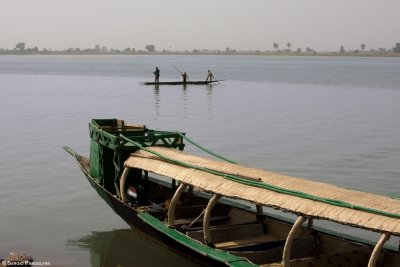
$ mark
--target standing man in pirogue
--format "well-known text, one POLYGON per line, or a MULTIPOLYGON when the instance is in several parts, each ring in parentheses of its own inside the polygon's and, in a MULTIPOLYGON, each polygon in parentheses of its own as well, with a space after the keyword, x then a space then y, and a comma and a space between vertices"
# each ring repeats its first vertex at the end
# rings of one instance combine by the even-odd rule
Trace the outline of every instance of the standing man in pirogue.
POLYGON ((208 69, 208 74, 206 80, 207 82, 209 79, 210 83, 213 79, 215 79, 211 71, 209 70, 208 69))
POLYGON ((160 71, 157 66, 155 70, 153 73, 155 76, 155 84, 158 84, 159 83, 160 71))
POLYGON ((187 75, 185 71, 182 75, 183 79, 183 84, 186 84, 187 82, 188 75, 187 75))

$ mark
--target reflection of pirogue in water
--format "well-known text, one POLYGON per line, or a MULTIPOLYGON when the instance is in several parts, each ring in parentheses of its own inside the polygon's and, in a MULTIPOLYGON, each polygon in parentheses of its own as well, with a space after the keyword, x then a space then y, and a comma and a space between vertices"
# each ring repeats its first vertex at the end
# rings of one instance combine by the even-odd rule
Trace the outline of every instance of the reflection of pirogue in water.
POLYGON ((132 229, 121 229, 104 232, 94 232, 89 235, 76 240, 70 240, 66 243, 68 247, 76 247, 85 249, 90 251, 91 257, 91 266, 117 267, 144 266, 159 266, 162 264, 167 264, 163 266, 177 266, 177 257, 173 258, 172 252, 159 253, 159 247, 150 242, 136 231, 132 229), (158 257, 152 257, 155 253, 158 257))
MULTIPOLYGON (((136 238, 131 238, 132 235, 129 230, 113 230, 115 231, 103 232, 94 232, 90 235, 81 238, 77 240, 70 240, 66 243, 70 247, 79 247, 90 250, 91 254, 91 266, 129 266, 129 263, 133 261, 132 251, 137 251, 133 247, 138 243, 136 238)), ((141 249, 141 245, 137 244, 138 249, 141 249)))
POLYGON ((398 251, 381 248, 389 236, 400 236, 400 200, 356 191, 343 189, 330 185, 282 175, 237 164, 201 147, 181 133, 151 130, 141 126, 125 125, 122 120, 93 120, 90 124, 91 148, 90 160, 77 154, 69 148, 64 148, 73 155, 90 183, 104 200, 129 224, 143 231, 149 236, 209 265, 220 266, 311 266, 367 266, 400 266, 400 256, 398 251), (322 219, 382 234, 376 245, 371 245, 364 241, 349 240, 342 234, 313 227, 313 219, 322 219), (212 160, 183 153, 184 139, 226 162, 212 160), (294 224, 262 207, 270 207, 294 214, 298 216, 294 224), (231 199, 245 200, 249 205, 239 204, 231 199))

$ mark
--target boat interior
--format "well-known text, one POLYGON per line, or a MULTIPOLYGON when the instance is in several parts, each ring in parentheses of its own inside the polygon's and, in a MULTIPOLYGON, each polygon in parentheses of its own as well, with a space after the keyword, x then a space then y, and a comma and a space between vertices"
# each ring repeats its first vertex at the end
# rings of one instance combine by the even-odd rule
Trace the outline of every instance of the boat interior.
MULTIPOLYGON (((253 263, 263 266, 272 266, 281 264, 286 241, 293 225, 287 222, 266 215, 262 207, 254 205, 254 209, 226 198, 219 199, 213 207, 207 219, 207 230, 204 223, 207 207, 211 201, 213 195, 198 191, 189 185, 179 193, 179 187, 170 186, 175 183, 162 182, 158 179, 149 179, 146 174, 139 180, 142 186, 138 185, 137 170, 131 173, 136 174, 127 178, 126 187, 132 185, 143 189, 142 193, 137 194, 137 198, 128 198, 128 203, 133 207, 145 208, 147 212, 162 221, 167 222, 169 226, 181 232, 187 236, 211 247, 227 251, 238 256, 246 258, 253 263)), ((314 230, 312 226, 312 219, 301 225, 291 247, 290 260, 290 266, 367 266, 373 249, 368 245, 358 243, 314 230)), ((379 256, 377 266, 397 266, 398 262, 393 265, 389 263, 398 259, 395 254, 386 251, 379 256)))

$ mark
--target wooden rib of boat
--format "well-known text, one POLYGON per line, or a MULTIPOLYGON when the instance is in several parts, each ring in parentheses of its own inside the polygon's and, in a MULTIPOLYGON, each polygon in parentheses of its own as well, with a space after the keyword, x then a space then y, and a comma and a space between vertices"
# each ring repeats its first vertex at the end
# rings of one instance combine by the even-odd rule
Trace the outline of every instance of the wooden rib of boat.
POLYGON ((382 247, 391 236, 397 240, 400 235, 400 199, 344 189, 331 185, 278 174, 237 164, 233 162, 207 159, 182 152, 185 146, 184 140, 197 145, 182 133, 152 130, 140 125, 127 125, 121 120, 111 119, 107 120, 93 120, 89 125, 91 141, 90 159, 78 154, 68 147, 63 147, 74 157, 89 182, 114 211, 130 225, 141 230, 150 237, 208 266, 386 266, 391 267, 400 266, 399 247, 382 247), (314 226, 313 221, 317 219, 330 221, 356 228, 361 228, 381 235, 378 241, 373 243, 314 226), (297 215, 295 221, 276 215, 271 208, 297 215))
POLYGON ((142 84, 147 85, 203 85, 217 83, 221 81, 215 80, 212 81, 188 81, 185 83, 182 81, 169 81, 154 83, 156 82, 145 82, 142 84))

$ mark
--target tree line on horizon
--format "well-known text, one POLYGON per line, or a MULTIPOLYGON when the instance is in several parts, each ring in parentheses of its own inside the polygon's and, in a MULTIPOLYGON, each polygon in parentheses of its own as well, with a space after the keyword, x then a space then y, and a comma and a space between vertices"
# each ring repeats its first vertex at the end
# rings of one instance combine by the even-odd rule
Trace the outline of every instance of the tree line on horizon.
MULTIPOLYGON (((96 44, 93 48, 87 48, 83 49, 79 48, 70 48, 63 50, 53 50, 44 48, 41 50, 37 47, 27 48, 25 42, 18 42, 13 49, 6 49, 0 48, 0 54, 7 55, 33 55, 37 54, 48 55, 56 54, 87 55, 112 54, 113 55, 120 54, 127 55, 131 54, 166 53, 187 53, 223 54, 246 53, 254 53, 258 54, 265 53, 287 53, 316 55, 317 51, 307 46, 303 51, 300 47, 292 51, 292 43, 288 42, 285 49, 279 49, 280 47, 279 43, 275 42, 272 45, 275 51, 259 51, 261 50, 239 51, 228 47, 224 50, 197 49, 180 51, 173 51, 165 50, 157 51, 155 45, 152 44, 146 45, 144 50, 137 50, 134 48, 128 47, 123 50, 104 47, 96 44)), ((363 43, 360 46, 361 52, 365 52, 376 54, 400 53, 400 43, 396 43, 392 49, 381 48, 375 49, 370 49, 369 51, 365 51, 367 45, 363 43)), ((360 50, 346 50, 342 44, 338 51, 324 52, 321 53, 346 54, 356 54, 360 52, 360 50)))
MULTIPOLYGON (((400 53, 400 43, 396 43, 394 48, 390 49, 382 48, 374 49, 370 49, 369 52, 376 52, 384 54, 385 53, 391 52, 396 53, 400 53)), ((342 45, 341 45, 338 52, 341 54, 350 53, 356 53, 360 52, 360 50, 356 49, 357 50, 346 50, 344 46, 342 45)), ((309 47, 308 46, 305 50, 306 53, 316 54, 317 52, 316 50, 309 47)), ((288 49, 284 49, 283 51, 288 52, 293 52, 291 49, 292 45, 289 41, 286 45, 288 49)), ((280 49, 279 51, 279 44, 275 41, 272 46, 277 52, 281 51, 280 49)), ((366 48, 366 44, 362 43, 360 46, 362 52, 364 52, 366 48)), ((299 54, 303 52, 302 51, 301 48, 297 48, 294 52, 299 54)), ((334 54, 337 51, 333 51, 334 54)))

